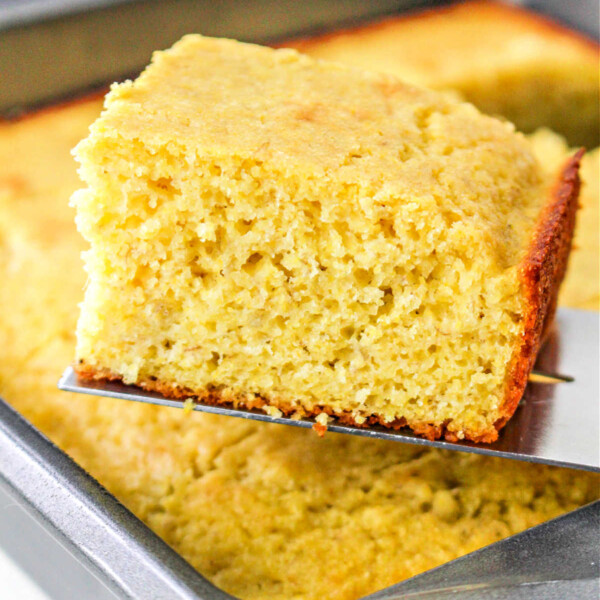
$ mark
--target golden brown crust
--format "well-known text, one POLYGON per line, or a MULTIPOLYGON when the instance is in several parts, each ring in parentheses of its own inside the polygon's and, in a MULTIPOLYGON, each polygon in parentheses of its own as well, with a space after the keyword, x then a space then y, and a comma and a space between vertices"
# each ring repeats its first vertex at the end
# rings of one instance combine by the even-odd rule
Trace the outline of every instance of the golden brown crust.
POLYGON ((538 13, 516 6, 488 0, 472 0, 456 3, 446 6, 441 6, 409 12, 405 14, 391 16, 369 23, 356 25, 322 34, 296 38, 276 43, 273 47, 289 47, 294 48, 301 52, 309 52, 315 46, 321 45, 325 42, 350 34, 355 36, 364 33, 374 33, 394 27, 399 24, 409 25, 416 20, 424 20, 444 14, 450 16, 465 13, 478 13, 485 14, 494 19, 503 20, 508 20, 525 25, 533 30, 537 30, 540 34, 553 37, 560 36, 565 37, 579 44, 584 48, 597 54, 600 49, 600 44, 595 40, 579 32, 562 25, 538 13))
POLYGON ((520 274, 526 300, 526 312, 524 316, 523 336, 520 348, 514 354, 504 403, 501 409, 502 416, 495 424, 497 431, 506 424, 515 411, 523 394, 531 371, 544 338, 550 327, 556 308, 559 287, 565 273, 574 230, 580 185, 579 172, 580 162, 585 150, 580 150, 566 162, 552 190, 551 199, 540 217, 532 243, 526 256, 521 265, 520 274))

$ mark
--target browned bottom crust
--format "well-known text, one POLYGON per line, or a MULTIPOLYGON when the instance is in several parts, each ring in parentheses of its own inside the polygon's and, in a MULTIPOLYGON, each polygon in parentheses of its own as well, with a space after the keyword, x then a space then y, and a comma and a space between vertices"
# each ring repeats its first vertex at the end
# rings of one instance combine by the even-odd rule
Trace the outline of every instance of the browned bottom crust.
MULTIPOLYGON (((217 389, 210 390, 193 390, 178 385, 160 381, 152 378, 142 378, 135 385, 148 391, 157 392, 166 397, 181 400, 192 399, 200 404, 228 406, 232 408, 261 409, 271 406, 277 408, 285 417, 312 418, 324 413, 334 418, 338 423, 363 428, 379 425, 389 429, 410 428, 414 433, 432 441, 443 437, 450 441, 458 441, 456 434, 447 430, 449 420, 440 425, 421 422, 409 422, 403 417, 387 423, 380 415, 371 415, 362 423, 357 422, 350 411, 334 412, 330 407, 318 405, 311 408, 285 401, 271 401, 259 395, 254 395, 250 398, 240 396, 234 397, 217 389)), ((81 361, 73 367, 81 380, 109 381, 123 381, 122 376, 103 368, 94 368, 81 361)), ((465 431, 465 439, 484 443, 496 438, 498 433, 494 432, 473 432, 465 431)), ((318 433, 323 434, 323 426, 316 424, 314 428, 318 433)))
MULTIPOLYGON (((497 440, 499 431, 514 413, 524 392, 530 374, 545 334, 554 316, 559 286, 564 276, 574 229, 578 195, 580 185, 578 171, 583 151, 579 151, 564 166, 550 196, 548 204, 540 217, 531 246, 521 266, 520 275, 524 287, 527 310, 524 318, 523 337, 520 346, 513 355, 501 416, 491 430, 477 431, 463 430, 464 438, 478 443, 490 443, 497 440)), ((318 405, 308 408, 299 403, 266 398, 259 395, 237 396, 218 390, 194 390, 152 378, 138 380, 137 385, 149 391, 158 392, 169 398, 184 399, 192 398, 199 403, 211 405, 226 405, 234 408, 263 409, 269 406, 275 407, 288 417, 315 417, 323 412, 341 423, 363 428, 379 425, 396 430, 407 426, 416 434, 431 440, 442 438, 452 442, 460 440, 457 433, 448 430, 449 419, 440 425, 424 422, 409 422, 403 417, 387 423, 380 415, 371 415, 363 423, 358 423, 350 411, 337 412, 326 406, 318 405)), ((103 380, 122 381, 122 377, 106 369, 92 367, 81 360, 74 368, 80 378, 88 380, 103 380)), ((321 436, 325 428, 318 423, 315 428, 321 436)))

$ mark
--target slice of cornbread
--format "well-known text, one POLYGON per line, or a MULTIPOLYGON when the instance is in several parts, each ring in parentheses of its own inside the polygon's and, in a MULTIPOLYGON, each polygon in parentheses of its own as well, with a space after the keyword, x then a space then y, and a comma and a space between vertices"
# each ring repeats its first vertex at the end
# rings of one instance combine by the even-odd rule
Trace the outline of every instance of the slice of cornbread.
POLYGON ((376 23, 306 39, 284 43, 309 55, 394 74, 406 81, 436 89, 455 90, 486 113, 502 115, 515 123, 520 131, 531 131, 542 126, 550 127, 566 136, 571 144, 593 148, 599 145, 600 100, 599 51, 598 44, 535 13, 502 3, 476 0, 405 16, 396 16, 376 23))
POLYGON ((545 327, 552 315, 570 244, 578 192, 577 156, 555 177, 546 177, 527 143, 511 126, 436 93, 407 86, 392 78, 314 61, 291 50, 277 50, 190 35, 168 52, 158 53, 138 81, 115 86, 107 98, 105 111, 75 152, 87 187, 74 195, 78 227, 92 247, 85 257, 89 280, 77 332, 77 370, 82 377, 117 378, 174 396, 197 396, 204 402, 263 407, 274 414, 328 414, 350 423, 408 427, 425 436, 492 441, 519 403, 545 327))

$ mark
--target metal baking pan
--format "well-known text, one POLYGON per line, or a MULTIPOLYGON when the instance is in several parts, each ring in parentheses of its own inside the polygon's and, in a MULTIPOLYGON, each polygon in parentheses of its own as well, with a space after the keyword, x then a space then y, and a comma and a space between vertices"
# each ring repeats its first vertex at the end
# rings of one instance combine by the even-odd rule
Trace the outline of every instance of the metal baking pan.
MULTIPOLYGON (((184 34, 192 31, 262 42, 338 27, 386 14, 447 2, 379 0, 368 3, 352 0, 294 2, 290 0, 209 1, 69 0, 0 0, 0 115, 9 116, 136 73, 147 63, 153 50, 167 47, 184 34)), ((118 598, 223 600, 234 598, 214 587, 71 459, 0 399, 0 545, 56 600, 79 598, 101 600, 118 598)), ((597 599, 600 592, 599 560, 600 554, 600 501, 369 596, 374 600, 398 598, 528 598, 566 598, 597 599)), ((573 3, 536 1, 529 3, 598 38, 598 5, 596 0, 573 3)))

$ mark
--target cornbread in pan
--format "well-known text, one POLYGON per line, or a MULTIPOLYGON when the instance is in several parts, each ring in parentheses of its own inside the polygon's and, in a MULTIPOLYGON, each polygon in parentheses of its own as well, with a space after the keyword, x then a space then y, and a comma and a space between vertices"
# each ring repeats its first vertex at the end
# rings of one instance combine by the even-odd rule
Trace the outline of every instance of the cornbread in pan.
POLYGON ((337 61, 364 68, 388 72, 408 82, 435 89, 454 90, 488 114, 501 115, 514 122, 519 130, 529 132, 541 126, 549 127, 566 136, 571 144, 594 148, 599 142, 600 96, 599 63, 600 57, 598 44, 535 13, 499 2, 468 1, 411 15, 392 17, 379 22, 315 37, 284 43, 312 56, 337 61))
POLYGON ((598 282, 598 275, 600 271, 600 236, 598 230, 598 224, 600 220, 600 149, 596 148, 582 163, 582 172, 585 176, 583 193, 581 195, 581 210, 578 219, 580 223, 574 239, 573 263, 572 268, 568 270, 559 300, 563 304, 590 310, 600 310, 600 286, 598 282))
MULTIPOLYGON (((100 112, 101 101, 90 100, 38 113, 18 122, 0 124, 0 395, 78 462, 161 537, 213 582, 244 600, 353 600, 600 498, 598 474, 337 435, 319 438, 309 431, 102 398, 66 394, 57 390, 56 381, 72 357, 77 310, 86 278, 78 255, 86 244, 76 230, 66 198, 80 185, 70 151, 100 112)), ((576 227, 591 223, 597 229, 589 194, 599 183, 590 181, 589 154, 582 159, 582 217, 576 227)), ((591 272, 591 280, 571 279, 575 298, 577 280, 583 297, 598 281, 598 272, 591 272)), ((582 257, 569 264, 569 270, 581 264, 590 247, 583 245, 572 252, 582 257)), ((552 152, 550 171, 567 158, 552 152)), ((562 145, 539 144, 539 153, 562 145)))
MULTIPOLYGON (((579 200, 580 208, 578 212, 576 231, 573 240, 573 248, 569 260, 569 266, 559 294, 559 304, 581 309, 600 310, 600 239, 598 225, 600 221, 600 147, 585 154, 581 164, 582 187, 579 200)), ((530 136, 534 150, 544 168, 551 173, 563 163, 570 150, 563 138, 547 129, 540 129, 530 136)))
POLYGON ((116 378, 176 397, 194 396, 205 402, 264 407, 271 414, 326 415, 360 425, 405 426, 432 439, 493 441, 520 401, 545 325, 552 316, 569 249, 578 194, 577 156, 549 178, 541 169, 527 141, 508 124, 482 115, 473 107, 383 76, 316 61, 290 50, 273 49, 189 35, 169 52, 159 53, 138 80, 114 87, 106 102, 106 110, 76 150, 81 175, 88 187, 74 195, 79 230, 92 245, 85 257, 89 279, 77 331, 77 371, 83 378, 116 378))

